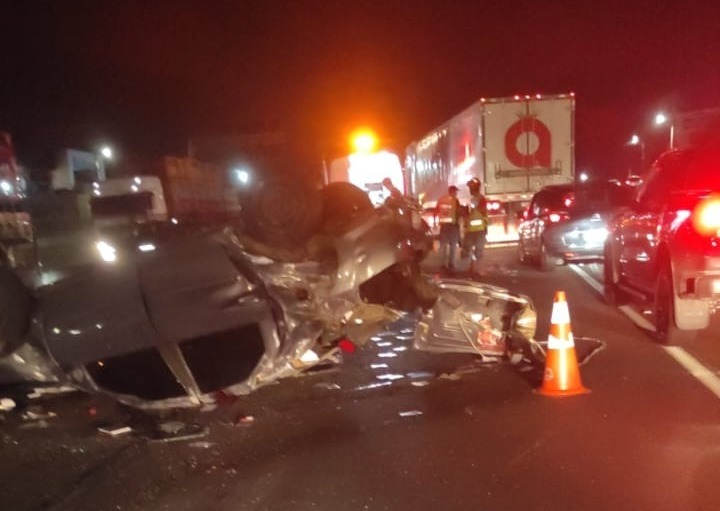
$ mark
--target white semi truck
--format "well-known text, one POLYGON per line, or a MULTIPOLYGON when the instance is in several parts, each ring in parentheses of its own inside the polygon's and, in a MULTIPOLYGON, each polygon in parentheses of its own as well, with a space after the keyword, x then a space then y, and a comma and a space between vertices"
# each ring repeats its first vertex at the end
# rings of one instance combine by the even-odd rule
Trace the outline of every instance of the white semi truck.
POLYGON ((491 99, 481 99, 407 147, 405 169, 406 191, 420 200, 430 210, 439 198, 446 193, 449 185, 457 185, 461 202, 468 198, 467 180, 478 178, 482 183, 482 190, 487 198, 491 222, 488 233, 488 241, 517 240, 516 227, 518 213, 523 210, 534 193, 544 186, 572 182, 575 176, 574 159, 574 121, 575 99, 573 93, 548 96, 540 94, 491 99))

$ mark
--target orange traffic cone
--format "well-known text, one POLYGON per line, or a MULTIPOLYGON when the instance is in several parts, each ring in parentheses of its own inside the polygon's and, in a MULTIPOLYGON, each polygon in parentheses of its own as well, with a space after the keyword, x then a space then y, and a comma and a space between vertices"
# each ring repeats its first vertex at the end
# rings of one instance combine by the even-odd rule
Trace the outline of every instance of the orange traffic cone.
POLYGON ((556 291, 554 299, 543 380, 542 386, 536 392, 549 396, 569 396, 588 393, 591 391, 582 385, 577 360, 571 328, 569 311, 564 291, 556 291))

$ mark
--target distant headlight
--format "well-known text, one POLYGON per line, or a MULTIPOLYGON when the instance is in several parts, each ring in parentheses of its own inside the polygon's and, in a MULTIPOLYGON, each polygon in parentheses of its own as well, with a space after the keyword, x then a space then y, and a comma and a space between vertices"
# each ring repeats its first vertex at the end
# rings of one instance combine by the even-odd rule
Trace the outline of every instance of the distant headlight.
POLYGON ((117 261, 117 253, 116 248, 104 241, 98 241, 95 245, 100 255, 101 259, 105 262, 111 263, 117 261))

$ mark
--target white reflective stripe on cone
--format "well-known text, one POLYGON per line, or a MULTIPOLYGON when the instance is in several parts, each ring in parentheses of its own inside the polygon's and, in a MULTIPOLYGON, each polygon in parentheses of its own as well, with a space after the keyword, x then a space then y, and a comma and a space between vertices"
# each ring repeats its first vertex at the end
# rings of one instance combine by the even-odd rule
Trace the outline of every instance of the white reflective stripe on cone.
POLYGON ((573 348, 574 346, 573 336, 572 333, 568 333, 569 340, 562 340, 552 335, 549 335, 548 340, 548 349, 556 350, 561 349, 566 349, 573 348))
POLYGON ((570 324, 570 319, 569 310, 567 302, 555 302, 553 306, 551 320, 551 324, 570 324))

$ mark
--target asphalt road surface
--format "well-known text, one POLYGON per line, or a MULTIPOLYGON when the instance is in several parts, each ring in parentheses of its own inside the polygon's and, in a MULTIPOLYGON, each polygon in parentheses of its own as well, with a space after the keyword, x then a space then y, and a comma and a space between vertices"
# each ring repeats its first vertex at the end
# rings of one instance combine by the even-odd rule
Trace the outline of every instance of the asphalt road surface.
POLYGON ((113 438, 96 432, 98 420, 118 417, 118 408, 105 399, 77 394, 38 401, 43 411, 54 411, 58 415, 43 421, 24 421, 9 414, 2 428, 0 509, 5 510, 291 510, 644 510, 720 510, 720 399, 714 390, 720 358, 717 326, 686 349, 667 349, 654 343, 642 326, 648 319, 641 306, 621 310, 605 305, 596 289, 602 274, 596 266, 560 267, 546 274, 518 263, 513 247, 488 249, 483 280, 529 295, 534 301, 539 315, 538 340, 547 339, 553 294, 558 288, 567 292, 573 331, 579 344, 596 348, 581 366, 582 379, 591 394, 566 398, 548 398, 533 393, 541 372, 527 365, 504 362, 484 364, 471 355, 418 353, 411 350, 412 319, 404 319, 350 358, 337 370, 288 379, 207 413, 179 413, 164 419, 195 426, 198 438, 173 442, 152 442, 134 433, 113 438))

